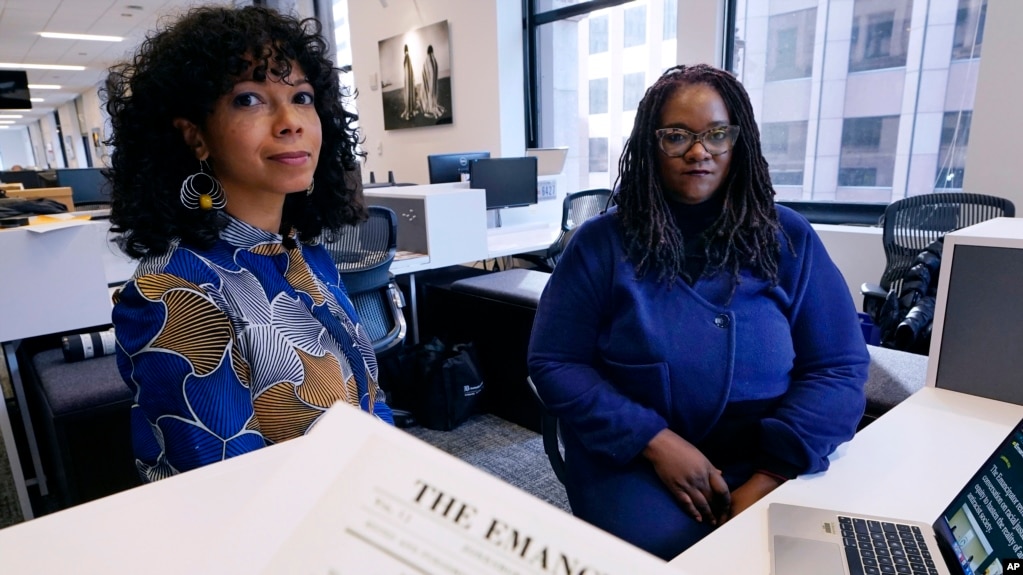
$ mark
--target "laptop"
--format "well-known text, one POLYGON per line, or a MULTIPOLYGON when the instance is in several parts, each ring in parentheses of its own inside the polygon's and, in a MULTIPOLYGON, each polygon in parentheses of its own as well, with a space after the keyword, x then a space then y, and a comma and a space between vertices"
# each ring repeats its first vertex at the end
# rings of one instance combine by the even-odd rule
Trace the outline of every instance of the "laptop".
POLYGON ((784 504, 772 503, 768 509, 769 542, 773 575, 850 575, 888 573, 896 574, 955 575, 998 575, 1004 572, 1003 559, 1023 558, 1023 420, 1021 420, 931 525, 923 523, 784 504))

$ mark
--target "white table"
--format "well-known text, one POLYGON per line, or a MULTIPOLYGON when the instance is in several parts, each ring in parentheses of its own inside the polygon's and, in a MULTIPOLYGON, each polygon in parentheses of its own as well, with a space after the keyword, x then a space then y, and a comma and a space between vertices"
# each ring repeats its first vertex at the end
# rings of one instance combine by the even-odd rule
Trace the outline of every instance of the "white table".
POLYGON ((546 249, 554 242, 560 232, 560 225, 543 222, 532 224, 523 224, 505 227, 487 229, 487 254, 489 258, 497 258, 546 249))
POLYGON ((748 573, 765 575, 771 571, 767 531, 767 507, 772 501, 922 521, 931 524, 1023 415, 1023 406, 1015 405, 930 387, 925 387, 870 425, 832 456, 831 469, 824 473, 789 481, 670 562, 688 574, 748 573))

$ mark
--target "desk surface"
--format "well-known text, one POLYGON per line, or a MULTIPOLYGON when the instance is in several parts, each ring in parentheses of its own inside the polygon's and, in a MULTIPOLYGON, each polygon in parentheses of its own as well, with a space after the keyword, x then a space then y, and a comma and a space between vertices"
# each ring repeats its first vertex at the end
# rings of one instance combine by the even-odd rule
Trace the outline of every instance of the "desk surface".
POLYGON ((831 469, 824 473, 789 481, 697 544, 671 561, 672 566, 692 575, 721 573, 724 560, 729 573, 766 574, 770 572, 767 526, 767 507, 772 501, 914 520, 931 523, 944 509, 1010 430, 1023 416, 1023 407, 944 390, 926 387, 871 424, 833 455, 831 469))
POLYGON ((544 222, 533 224, 527 224, 496 228, 488 228, 487 233, 487 249, 489 258, 494 258, 547 249, 559 235, 560 225, 551 225, 544 222))

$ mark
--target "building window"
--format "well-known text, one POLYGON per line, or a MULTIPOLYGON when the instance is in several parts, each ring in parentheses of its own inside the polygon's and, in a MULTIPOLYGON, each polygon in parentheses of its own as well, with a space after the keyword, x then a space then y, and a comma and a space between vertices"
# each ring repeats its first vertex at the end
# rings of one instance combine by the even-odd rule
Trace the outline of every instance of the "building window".
POLYGON ((952 60, 956 60, 976 58, 980 58, 983 35, 986 18, 987 0, 959 0, 953 42, 952 60))
POLYGON ((942 191, 948 189, 962 189, 967 148, 972 117, 972 112, 968 111, 946 112, 943 117, 936 178, 935 183, 935 190, 942 191))
POLYGON ((777 186, 801 186, 803 182, 807 137, 808 122, 804 121, 767 123, 761 126, 761 140, 763 152, 769 166, 772 183, 777 186))
POLYGON ((623 81, 623 98, 622 107, 623 111, 636 110, 640 101, 645 93, 646 86, 645 73, 641 72, 624 74, 623 81))
POLYGON ((604 173, 608 172, 609 161, 608 160, 608 138, 604 137, 597 137, 593 138, 589 138, 588 161, 590 173, 604 173))
POLYGON ((663 16, 662 21, 663 25, 662 40, 674 40, 677 36, 678 21, 677 20, 677 0, 663 0, 663 16))
POLYGON ((810 77, 812 72, 817 8, 811 9, 771 16, 768 27, 767 80, 774 81, 810 77))
POLYGON ((846 187, 891 187, 893 182, 895 150, 898 136, 899 116, 847 118, 843 121, 838 179, 838 185, 846 187))
POLYGON ((639 7, 629 8, 624 11, 624 47, 642 46, 646 43, 646 6, 637 6, 639 7))
POLYGON ((604 16, 589 18, 589 54, 594 54, 603 53, 608 51, 608 40, 609 36, 608 27, 608 16, 604 16))
POLYGON ((912 0, 881 1, 877 0, 856 0, 854 6, 849 58, 849 71, 853 72, 898 67, 904 67, 906 63, 911 22, 912 0))
POLYGON ((589 114, 606 114, 608 111, 608 78, 598 78, 589 80, 589 114))

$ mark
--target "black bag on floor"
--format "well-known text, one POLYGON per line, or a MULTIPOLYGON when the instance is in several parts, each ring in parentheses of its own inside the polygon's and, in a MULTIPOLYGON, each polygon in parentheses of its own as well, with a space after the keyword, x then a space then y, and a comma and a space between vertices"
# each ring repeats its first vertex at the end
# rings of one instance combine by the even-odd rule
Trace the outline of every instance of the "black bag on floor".
POLYGON ((403 377, 407 385, 411 385, 415 399, 411 411, 417 422, 426 428, 446 431, 454 429, 476 412, 480 403, 484 386, 471 342, 448 347, 436 336, 431 341, 413 346, 402 357, 401 365, 403 377))

